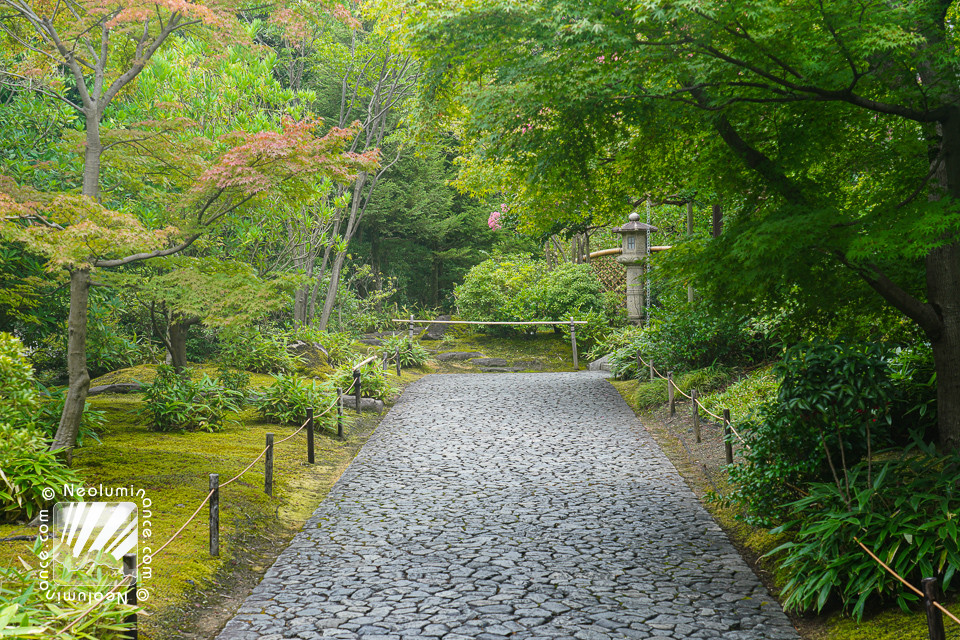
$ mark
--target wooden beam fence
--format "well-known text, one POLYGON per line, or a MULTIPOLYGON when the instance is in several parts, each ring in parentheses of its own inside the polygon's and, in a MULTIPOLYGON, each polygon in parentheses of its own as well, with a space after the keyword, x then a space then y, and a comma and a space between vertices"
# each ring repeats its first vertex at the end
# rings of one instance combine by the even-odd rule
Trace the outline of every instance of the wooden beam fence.
MULTIPOLYGON (((571 343, 573 367, 575 371, 579 371, 579 365, 576 335, 576 326, 589 324, 588 321, 577 321, 571 317, 569 321, 475 321, 449 320, 432 320, 416 319, 412 316, 408 319, 391 319, 391 323, 408 323, 408 335, 412 340, 414 333, 414 325, 430 325, 434 324, 447 325, 470 325, 493 326, 544 326, 565 325, 570 327, 571 343)), ((397 358, 399 364, 399 352, 397 358)))

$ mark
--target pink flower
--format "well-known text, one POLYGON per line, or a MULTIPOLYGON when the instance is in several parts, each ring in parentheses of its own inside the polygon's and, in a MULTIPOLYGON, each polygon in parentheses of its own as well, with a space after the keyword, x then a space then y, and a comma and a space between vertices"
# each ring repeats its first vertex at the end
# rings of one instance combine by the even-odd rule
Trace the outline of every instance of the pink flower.
POLYGON ((501 212, 499 211, 495 211, 490 214, 488 221, 488 226, 493 230, 499 230, 503 227, 500 222, 501 212))

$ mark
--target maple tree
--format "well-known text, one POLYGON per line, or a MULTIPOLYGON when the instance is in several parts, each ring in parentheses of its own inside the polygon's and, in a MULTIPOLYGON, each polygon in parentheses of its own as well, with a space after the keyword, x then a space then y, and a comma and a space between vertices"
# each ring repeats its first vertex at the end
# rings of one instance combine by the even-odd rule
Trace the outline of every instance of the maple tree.
MULTIPOLYGON (((481 143, 487 166, 504 163, 537 192, 564 192, 593 201, 597 176, 606 168, 623 171, 612 185, 627 194, 683 193, 723 197, 727 214, 722 237, 716 241, 695 243, 666 257, 696 277, 701 293, 754 312, 810 314, 810 318, 882 302, 913 322, 932 346, 937 371, 939 436, 944 449, 960 449, 960 311, 953 302, 960 297, 960 98, 957 87, 954 3, 943 0, 867 4, 844 0, 827 3, 786 3, 775 0, 645 0, 628 7, 612 0, 586 4, 565 0, 541 0, 536 2, 415 0, 397 3, 408 11, 406 24, 424 62, 431 96, 462 117, 464 132, 481 143)), ((623 197, 622 212, 633 203, 623 197)))
POLYGON ((173 0, 158 2, 61 2, 53 4, 3 0, 0 5, 9 11, 0 22, 3 36, 19 48, 19 58, 0 72, 0 83, 8 87, 39 93, 63 103, 80 114, 83 121, 81 194, 42 192, 4 180, 0 185, 0 209, 6 215, 2 234, 47 257, 50 268, 64 268, 70 273, 67 362, 69 385, 63 415, 51 448, 70 451, 74 445, 89 384, 85 351, 88 298, 92 272, 177 253, 192 245, 202 234, 270 189, 319 174, 348 183, 356 172, 377 166, 378 152, 352 153, 343 148, 355 135, 355 129, 335 127, 319 137, 316 121, 285 121, 277 131, 237 132, 221 136, 212 159, 204 162, 191 157, 194 181, 175 201, 177 224, 148 229, 134 214, 100 204, 104 153, 118 146, 164 141, 165 124, 144 123, 139 127, 104 128, 103 121, 108 109, 173 34, 198 25, 231 39, 243 34, 236 16, 238 5, 230 2, 195 4, 173 0))

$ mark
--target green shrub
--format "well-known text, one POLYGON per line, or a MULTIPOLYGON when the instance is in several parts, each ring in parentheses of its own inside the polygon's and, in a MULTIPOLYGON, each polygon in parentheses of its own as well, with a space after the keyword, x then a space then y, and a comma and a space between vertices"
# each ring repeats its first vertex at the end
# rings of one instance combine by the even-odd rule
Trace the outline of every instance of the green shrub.
MULTIPOLYGON (((60 640, 120 640, 131 627, 125 621, 130 614, 144 612, 140 607, 119 603, 114 599, 104 600, 91 609, 86 598, 58 601, 54 607, 47 599, 41 584, 41 567, 19 565, 0 568, 0 627, 0 636, 26 640, 36 638, 56 638, 60 640), (69 622, 85 612, 87 612, 83 623, 66 633, 60 632, 69 622)), ((71 590, 88 594, 107 593, 114 581, 114 576, 101 571, 71 571, 58 563, 49 563, 50 582, 71 583, 71 590)), ((38 539, 33 551, 38 556, 43 548, 43 542, 38 539)))
POLYGON ((733 372, 728 368, 717 365, 711 366, 686 373, 678 377, 676 381, 676 386, 685 393, 689 394, 692 389, 697 389, 700 395, 720 389, 729 383, 733 377, 733 372))
POLYGON ((153 383, 145 386, 145 402, 143 411, 149 419, 152 429, 158 431, 197 431, 217 432, 222 429, 227 412, 238 411, 240 407, 235 394, 227 391, 205 374, 198 380, 191 380, 189 370, 184 370, 180 375, 170 366, 160 365, 153 383))
POLYGON ((322 425, 335 419, 335 412, 329 411, 323 412, 335 403, 335 394, 330 384, 322 384, 315 380, 308 380, 296 375, 277 374, 273 376, 274 382, 264 390, 263 395, 255 403, 260 415, 269 422, 299 426, 306 420, 308 408, 314 408, 316 420, 322 425))
POLYGON ((220 361, 223 365, 251 372, 265 374, 290 373, 303 364, 299 359, 290 353, 288 349, 289 341, 285 336, 263 335, 257 328, 223 334, 220 361))
POLYGON ((726 388, 722 392, 705 396, 701 401, 706 408, 714 413, 719 414, 724 409, 729 409, 731 413, 731 419, 735 422, 746 418, 753 414, 761 405, 772 402, 776 399, 780 380, 774 373, 772 365, 757 370, 726 388))
POLYGON ((859 620, 870 598, 895 598, 904 609, 917 598, 873 560, 856 544, 855 537, 908 581, 918 585, 922 577, 939 577, 944 590, 949 589, 960 565, 960 538, 956 517, 960 510, 960 454, 939 457, 929 450, 876 464, 863 461, 853 466, 843 482, 814 483, 807 487, 807 495, 786 506, 788 522, 773 532, 792 532, 793 540, 775 549, 771 554, 782 554, 778 563, 788 578, 782 591, 787 609, 820 611, 833 596, 859 620))
POLYGON ((0 390, 0 423, 23 425, 31 422, 39 406, 38 394, 33 379, 33 371, 26 358, 23 347, 19 340, 8 333, 0 332, 0 390))
MULTIPOLYGON (((465 319, 481 321, 531 321, 537 319, 536 296, 536 286, 545 268, 544 263, 531 260, 524 256, 503 256, 484 261, 470 269, 463 281, 455 290, 456 303, 460 313, 465 319)), ((522 329, 500 326, 485 329, 496 335, 507 336, 522 333, 522 329)))
POLYGON ((58 457, 47 450, 50 442, 36 426, 35 417, 38 407, 38 393, 33 380, 33 372, 26 360, 21 342, 9 334, 0 332, 0 395, 0 522, 12 522, 22 518, 32 519, 47 501, 41 493, 48 486, 59 496, 64 484, 79 484, 79 479, 74 472, 66 468, 58 457))
POLYGON ((245 403, 247 399, 247 394, 250 382, 250 376, 248 372, 220 364, 217 371, 217 382, 224 392, 227 395, 233 399, 237 406, 242 407, 245 403))
POLYGON ((595 360, 607 355, 628 347, 639 339, 643 330, 642 328, 634 325, 630 325, 622 327, 612 328, 588 350, 585 357, 591 360, 595 360))
POLYGON ((360 353, 355 346, 354 338, 350 334, 328 331, 322 331, 312 327, 298 327, 292 334, 293 339, 317 344, 321 346, 326 354, 327 363, 332 367, 336 367, 354 362, 359 358, 360 353))
POLYGON ((743 462, 730 468, 730 476, 736 486, 729 497, 745 509, 748 520, 758 524, 775 523, 783 517, 783 505, 799 497, 799 491, 806 483, 826 480, 842 473, 842 464, 853 465, 866 454, 869 447, 880 448, 891 443, 890 407, 895 395, 883 349, 876 345, 843 345, 813 343, 794 346, 787 350, 783 360, 774 367, 773 374, 782 378, 776 401, 760 406, 755 417, 736 425, 749 446, 743 453, 743 462))
MULTIPOLYGON (((361 367, 361 396, 384 400, 391 396, 395 390, 386 378, 383 368, 380 362, 376 360, 361 367)), ((354 383, 352 368, 344 368, 335 372, 331 378, 333 386, 342 389, 345 395, 355 395, 351 388, 354 383)))
POLYGON ((745 366, 767 359, 772 353, 772 343, 764 333, 750 324, 747 320, 716 311, 702 303, 686 303, 670 309, 654 309, 650 323, 635 345, 642 353, 645 360, 654 362, 655 366, 662 371, 687 371, 704 368, 716 363, 721 363, 730 366, 745 366))
POLYGON ((430 356, 429 352, 415 339, 400 335, 388 338, 383 341, 383 346, 378 349, 378 352, 387 356, 390 360, 395 362, 398 346, 401 367, 419 367, 424 365, 429 360, 430 356))
MULTIPOLYGON (((605 318, 605 304, 602 286, 589 264, 563 263, 544 273, 538 284, 537 298, 537 314, 540 319, 549 320, 567 320, 578 313, 587 314, 594 313, 597 317, 605 318)), ((585 339, 589 337, 585 332, 585 339)))
POLYGON ((639 383, 636 392, 636 401, 638 406, 642 409, 651 409, 664 404, 668 402, 668 395, 665 380, 656 380, 639 383))

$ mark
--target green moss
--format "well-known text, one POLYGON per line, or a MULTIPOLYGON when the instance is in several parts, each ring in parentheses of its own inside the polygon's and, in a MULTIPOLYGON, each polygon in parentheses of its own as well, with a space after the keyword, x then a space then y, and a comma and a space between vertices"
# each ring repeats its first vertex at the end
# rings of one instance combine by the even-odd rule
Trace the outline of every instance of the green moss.
MULTIPOLYGON (((463 327, 455 325, 456 329, 449 331, 443 340, 438 342, 423 342, 424 347, 442 352, 458 351, 467 352, 482 352, 485 357, 506 359, 509 363, 536 362, 538 366, 531 366, 528 371, 546 371, 555 372, 572 370, 572 353, 569 338, 549 330, 540 330, 536 335, 505 338, 500 338, 474 333, 463 327)), ((434 363, 444 371, 451 372, 475 370, 475 367, 467 363, 434 363)), ((581 369, 585 368, 587 363, 581 360, 581 369)))

